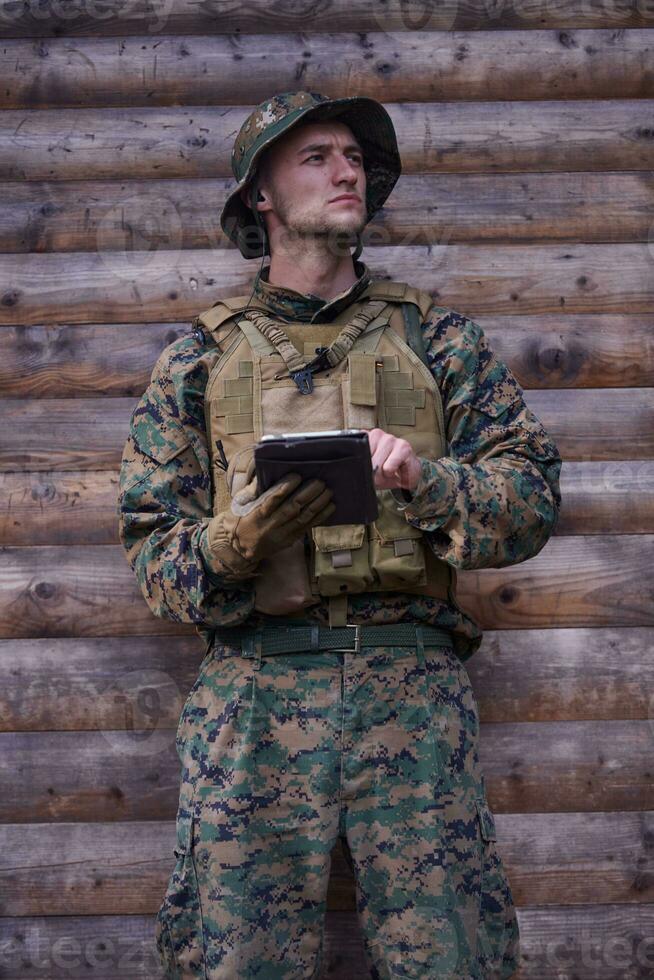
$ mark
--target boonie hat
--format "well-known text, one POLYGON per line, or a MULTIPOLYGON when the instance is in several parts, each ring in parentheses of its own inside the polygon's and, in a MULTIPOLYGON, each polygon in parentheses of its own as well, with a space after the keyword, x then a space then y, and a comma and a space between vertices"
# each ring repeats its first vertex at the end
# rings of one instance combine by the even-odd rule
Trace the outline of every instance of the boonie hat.
POLYGON ((401 160, 392 119, 382 104, 368 97, 355 97, 332 99, 318 93, 305 91, 293 91, 275 95, 256 107, 245 120, 236 138, 231 156, 231 168, 238 185, 227 196, 220 218, 222 228, 231 241, 235 243, 245 258, 256 258, 268 253, 265 231, 251 209, 241 200, 240 191, 253 180, 261 154, 284 134, 301 122, 320 121, 337 117, 349 127, 361 146, 366 177, 366 196, 367 222, 380 209, 390 194, 401 173, 401 160))

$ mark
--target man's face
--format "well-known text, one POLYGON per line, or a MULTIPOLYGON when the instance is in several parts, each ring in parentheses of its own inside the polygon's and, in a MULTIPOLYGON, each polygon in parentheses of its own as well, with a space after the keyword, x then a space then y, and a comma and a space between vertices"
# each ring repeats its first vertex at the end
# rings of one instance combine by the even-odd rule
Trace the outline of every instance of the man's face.
POLYGON ((315 237, 329 236, 337 240, 341 235, 350 236, 363 230, 366 224, 366 175, 364 170, 362 150, 351 130, 343 123, 335 120, 317 123, 308 123, 292 130, 269 150, 262 170, 260 187, 269 202, 260 213, 268 215, 268 232, 273 244, 278 235, 290 234, 315 237))

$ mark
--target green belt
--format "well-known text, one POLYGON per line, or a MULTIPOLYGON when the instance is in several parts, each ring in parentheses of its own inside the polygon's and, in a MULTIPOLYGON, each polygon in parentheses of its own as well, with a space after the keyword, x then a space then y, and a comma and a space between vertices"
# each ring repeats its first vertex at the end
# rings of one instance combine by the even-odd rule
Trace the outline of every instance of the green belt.
POLYGON ((240 647, 242 656, 247 658, 297 652, 316 652, 324 650, 347 652, 358 652, 362 649, 383 646, 408 646, 423 647, 434 646, 453 647, 452 635, 446 630, 434 627, 415 624, 391 624, 375 626, 351 625, 343 627, 328 628, 316 625, 256 628, 236 627, 228 629, 216 629, 214 642, 240 647))

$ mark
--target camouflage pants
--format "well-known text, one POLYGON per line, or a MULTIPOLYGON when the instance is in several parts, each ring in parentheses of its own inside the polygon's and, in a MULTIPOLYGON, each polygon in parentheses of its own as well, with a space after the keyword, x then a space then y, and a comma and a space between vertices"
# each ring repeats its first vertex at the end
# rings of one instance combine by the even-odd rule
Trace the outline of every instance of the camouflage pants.
POLYGON ((157 944, 166 977, 214 980, 296 980, 321 976, 325 906, 331 853, 339 834, 347 839, 354 866, 358 911, 371 973, 376 980, 405 977, 474 980, 510 977, 518 967, 519 933, 511 892, 495 842, 495 827, 478 761, 478 710, 465 666, 449 648, 379 647, 356 653, 319 652, 265 656, 260 664, 219 647, 206 657, 183 709, 177 733, 177 748, 183 767, 177 823, 176 863, 156 923, 157 944))

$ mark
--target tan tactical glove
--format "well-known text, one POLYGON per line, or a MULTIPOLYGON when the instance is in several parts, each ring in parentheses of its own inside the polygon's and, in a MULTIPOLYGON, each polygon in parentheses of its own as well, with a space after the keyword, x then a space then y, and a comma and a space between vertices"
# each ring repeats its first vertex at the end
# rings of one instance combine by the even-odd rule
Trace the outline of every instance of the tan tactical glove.
POLYGON ((250 577, 261 560, 291 545, 310 528, 321 524, 335 511, 335 505, 331 503, 332 491, 326 488, 324 482, 316 479, 304 482, 298 474, 290 474, 257 497, 257 481, 255 477, 233 497, 230 510, 226 510, 213 517, 208 526, 208 544, 212 553, 235 580, 250 577))

